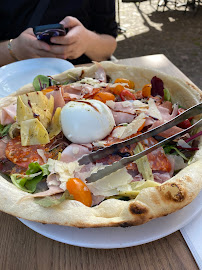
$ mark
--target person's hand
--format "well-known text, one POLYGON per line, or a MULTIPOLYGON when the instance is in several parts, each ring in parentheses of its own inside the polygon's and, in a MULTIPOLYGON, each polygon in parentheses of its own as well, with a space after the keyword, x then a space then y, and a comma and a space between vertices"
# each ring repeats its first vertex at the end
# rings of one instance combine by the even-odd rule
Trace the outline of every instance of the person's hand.
POLYGON ((34 35, 33 30, 32 28, 28 28, 20 34, 17 38, 13 39, 12 44, 12 49, 19 60, 27 59, 31 58, 48 57, 52 57, 63 58, 63 54, 56 53, 52 52, 51 51, 50 45, 42 41, 37 40, 36 36, 34 35))
POLYGON ((59 45, 52 45, 50 46, 50 50, 53 54, 62 55, 63 55, 63 59, 75 59, 79 57, 86 52, 88 44, 88 34, 89 32, 78 19, 75 18, 70 16, 66 16, 60 23, 64 25, 64 27, 69 29, 68 33, 64 36, 53 37, 51 38, 51 42, 55 44, 61 44, 59 45))

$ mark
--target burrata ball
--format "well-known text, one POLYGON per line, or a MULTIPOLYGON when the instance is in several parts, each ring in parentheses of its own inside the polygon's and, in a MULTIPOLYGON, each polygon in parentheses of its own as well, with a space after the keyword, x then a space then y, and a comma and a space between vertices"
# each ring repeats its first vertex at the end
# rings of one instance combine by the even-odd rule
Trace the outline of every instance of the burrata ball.
POLYGON ((61 121, 62 129, 64 134, 67 139, 74 143, 82 144, 86 143, 90 143, 104 139, 108 135, 110 134, 113 129, 115 125, 114 118, 111 111, 108 106, 101 102, 97 100, 79 100, 77 101, 71 101, 66 104, 62 109, 61 114, 61 121))

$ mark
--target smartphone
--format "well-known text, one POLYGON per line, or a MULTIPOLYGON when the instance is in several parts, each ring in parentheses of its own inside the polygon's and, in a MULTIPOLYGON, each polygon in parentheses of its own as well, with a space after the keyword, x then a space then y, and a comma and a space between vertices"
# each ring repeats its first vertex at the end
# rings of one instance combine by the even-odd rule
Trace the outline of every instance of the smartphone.
POLYGON ((51 37, 61 36, 65 36, 67 32, 67 31, 64 27, 64 25, 60 24, 49 24, 47 25, 35 26, 33 29, 33 31, 38 40, 44 41, 45 42, 49 44, 54 44, 50 42, 51 37))

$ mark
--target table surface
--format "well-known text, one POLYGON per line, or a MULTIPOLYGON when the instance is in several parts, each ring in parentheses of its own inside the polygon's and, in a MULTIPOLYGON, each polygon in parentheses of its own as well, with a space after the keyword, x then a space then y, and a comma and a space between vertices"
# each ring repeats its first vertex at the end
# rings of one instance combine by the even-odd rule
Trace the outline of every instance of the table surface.
MULTIPOLYGON (((50 270, 54 269, 83 270, 107 270, 120 269, 127 270, 135 269, 139 270, 178 269, 198 269, 196 264, 179 230, 168 236, 156 241, 146 244, 134 247, 119 249, 114 249, 108 250, 84 248, 72 246, 54 241, 38 234, 27 227, 17 219, 4 213, 0 213, 1 226, 0 227, 0 269, 7 270, 22 270, 26 269, 33 270, 43 269, 50 270)), ((117 63, 135 66, 140 66, 158 69, 163 72, 183 79, 190 80, 162 54, 148 56, 118 60, 117 63)))

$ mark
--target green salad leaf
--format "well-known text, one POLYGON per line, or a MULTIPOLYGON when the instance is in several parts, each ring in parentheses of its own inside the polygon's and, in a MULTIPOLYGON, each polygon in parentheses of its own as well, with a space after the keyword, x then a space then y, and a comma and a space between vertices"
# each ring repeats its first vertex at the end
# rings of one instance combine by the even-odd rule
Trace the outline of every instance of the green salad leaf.
POLYGON ((5 126, 1 124, 0 125, 0 137, 3 137, 7 135, 12 124, 5 125, 5 126))
POLYGON ((183 159, 188 161, 189 159, 176 147, 172 145, 166 145, 163 147, 164 149, 165 154, 172 154, 172 150, 174 150, 174 154, 176 154, 176 153, 182 157, 183 159))
POLYGON ((58 195, 54 196, 47 196, 43 198, 36 198, 34 199, 37 204, 40 204, 38 205, 48 208, 46 207, 51 207, 61 204, 63 201, 68 200, 72 200, 74 199, 73 195, 70 195, 67 189, 63 194, 62 196, 58 197, 58 195))
POLYGON ((26 192, 31 193, 35 192, 36 190, 37 185, 45 176, 49 175, 50 172, 48 170, 48 164, 40 165, 36 162, 33 162, 29 164, 29 165, 25 175, 19 174, 13 174, 11 175, 11 179, 14 185, 20 189, 26 192))
MULTIPOLYGON (((136 160, 135 162, 137 165, 138 170, 142 175, 145 180, 150 180, 154 181, 152 170, 150 164, 146 155, 136 160)), ((135 146, 134 154, 137 154, 143 151, 144 151, 144 149, 141 143, 139 142, 138 141, 136 148, 135 146)))
POLYGON ((50 82, 49 77, 43 75, 39 75, 35 77, 33 81, 33 85, 35 89, 35 91, 41 91, 43 89, 48 88, 46 87, 50 86, 50 82))
POLYGON ((164 88, 163 92, 164 90, 164 100, 166 101, 170 101, 171 103, 171 97, 170 93, 168 89, 164 88))

